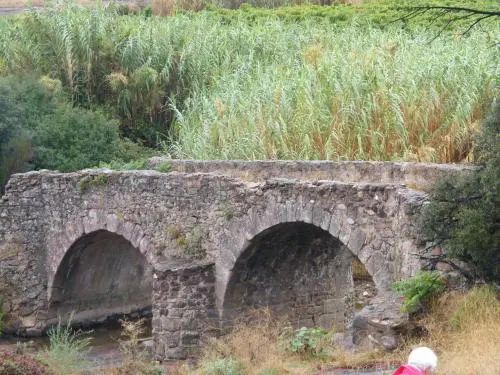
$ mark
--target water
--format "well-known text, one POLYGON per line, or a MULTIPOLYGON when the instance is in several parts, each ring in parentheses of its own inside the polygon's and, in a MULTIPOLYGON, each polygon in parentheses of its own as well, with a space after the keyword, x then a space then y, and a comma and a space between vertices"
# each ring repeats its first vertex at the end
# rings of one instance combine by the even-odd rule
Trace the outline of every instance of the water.
MULTIPOLYGON (((81 329, 82 337, 87 337, 91 338, 90 349, 87 355, 87 359, 91 362, 92 367, 109 367, 120 364, 123 359, 120 349, 120 341, 128 339, 122 333, 122 327, 118 321, 113 320, 93 327, 90 329, 81 329)), ((6 349, 11 351, 22 350, 31 354, 47 350, 50 344, 49 337, 45 336, 32 338, 27 338, 12 336, 4 336, 0 338, 0 349, 6 349)), ((151 337, 151 318, 145 318, 145 324, 146 330, 140 337, 143 339, 151 337)), ((151 355, 150 351, 146 354, 151 355)))

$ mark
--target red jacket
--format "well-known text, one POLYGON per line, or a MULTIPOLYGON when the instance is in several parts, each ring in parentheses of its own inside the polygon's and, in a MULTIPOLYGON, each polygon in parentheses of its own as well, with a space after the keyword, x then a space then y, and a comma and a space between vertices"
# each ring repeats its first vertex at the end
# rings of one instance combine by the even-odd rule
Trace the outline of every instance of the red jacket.
POLYGON ((404 365, 400 367, 392 374, 395 375, 423 375, 423 374, 418 368, 408 365, 404 365))

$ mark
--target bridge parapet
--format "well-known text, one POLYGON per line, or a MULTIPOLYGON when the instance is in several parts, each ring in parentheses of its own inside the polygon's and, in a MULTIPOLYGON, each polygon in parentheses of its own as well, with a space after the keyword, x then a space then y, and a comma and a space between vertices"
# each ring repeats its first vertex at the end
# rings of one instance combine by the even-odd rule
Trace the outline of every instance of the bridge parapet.
POLYGON ((281 178, 301 180, 327 180, 347 182, 356 182, 406 185, 410 188, 418 190, 427 190, 436 180, 440 176, 447 174, 455 174, 469 171, 476 168, 470 165, 450 164, 439 164, 408 162, 347 161, 341 162, 324 161, 266 160, 259 161, 227 160, 210 161, 190 160, 178 160, 161 157, 150 158, 150 167, 152 168, 161 163, 170 163, 172 171, 191 173, 215 173, 238 178, 248 181, 260 181, 271 178, 281 178))

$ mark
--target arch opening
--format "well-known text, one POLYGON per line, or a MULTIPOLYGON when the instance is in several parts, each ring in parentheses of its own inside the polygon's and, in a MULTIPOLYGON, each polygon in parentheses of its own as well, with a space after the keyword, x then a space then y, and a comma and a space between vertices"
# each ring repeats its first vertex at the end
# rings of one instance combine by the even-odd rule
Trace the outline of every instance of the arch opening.
POLYGON ((354 256, 351 264, 354 289, 354 294, 355 298, 354 307, 355 313, 359 312, 365 307, 371 304, 373 298, 377 296, 378 292, 376 286, 372 277, 366 268, 364 264, 360 261, 358 257, 354 256))
POLYGON ((121 236, 105 230, 100 230, 80 237, 70 248, 66 253, 57 270, 52 287, 49 303, 49 314, 54 318, 60 316, 64 318, 73 312, 73 323, 80 325, 90 325, 101 322, 113 317, 125 315, 138 316, 151 315, 152 295, 153 269, 144 256, 127 240, 121 236))
POLYGON ((353 299, 354 291, 352 272, 353 254, 343 243, 328 232, 311 224, 300 222, 289 222, 276 225, 262 232, 253 239, 237 260, 231 274, 223 303, 222 324, 226 325, 243 316, 253 308, 269 307, 278 315, 286 315, 292 324, 297 327, 304 327, 320 326, 327 329, 334 327, 339 332, 350 327, 354 313, 353 299))

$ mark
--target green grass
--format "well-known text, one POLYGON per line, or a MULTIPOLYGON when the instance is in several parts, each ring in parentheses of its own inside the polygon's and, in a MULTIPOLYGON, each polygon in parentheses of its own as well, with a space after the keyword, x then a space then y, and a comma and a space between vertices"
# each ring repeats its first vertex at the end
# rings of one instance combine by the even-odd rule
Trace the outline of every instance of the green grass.
MULTIPOLYGON (((309 6, 263 9, 245 7, 235 11, 211 8, 201 13, 180 12, 171 17, 120 16, 114 7, 89 10, 73 5, 60 9, 50 8, 40 13, 23 15, 9 21, 0 22, 0 74, 36 73, 60 80, 65 91, 74 104, 92 108, 102 107, 120 120, 121 135, 151 147, 163 146, 171 156, 204 159, 331 159, 414 160, 444 162, 470 161, 473 137, 498 90, 495 79, 498 75, 498 50, 492 46, 498 36, 498 25, 489 23, 465 36, 460 34, 464 24, 453 24, 453 28, 431 43, 444 19, 428 27, 430 14, 409 25, 388 22, 401 14, 395 8, 411 3, 387 0, 359 5, 309 6)), ((487 8, 493 6, 491 1, 470 1, 465 5, 487 8)), ((455 1, 443 1, 439 4, 459 4, 455 1)))

